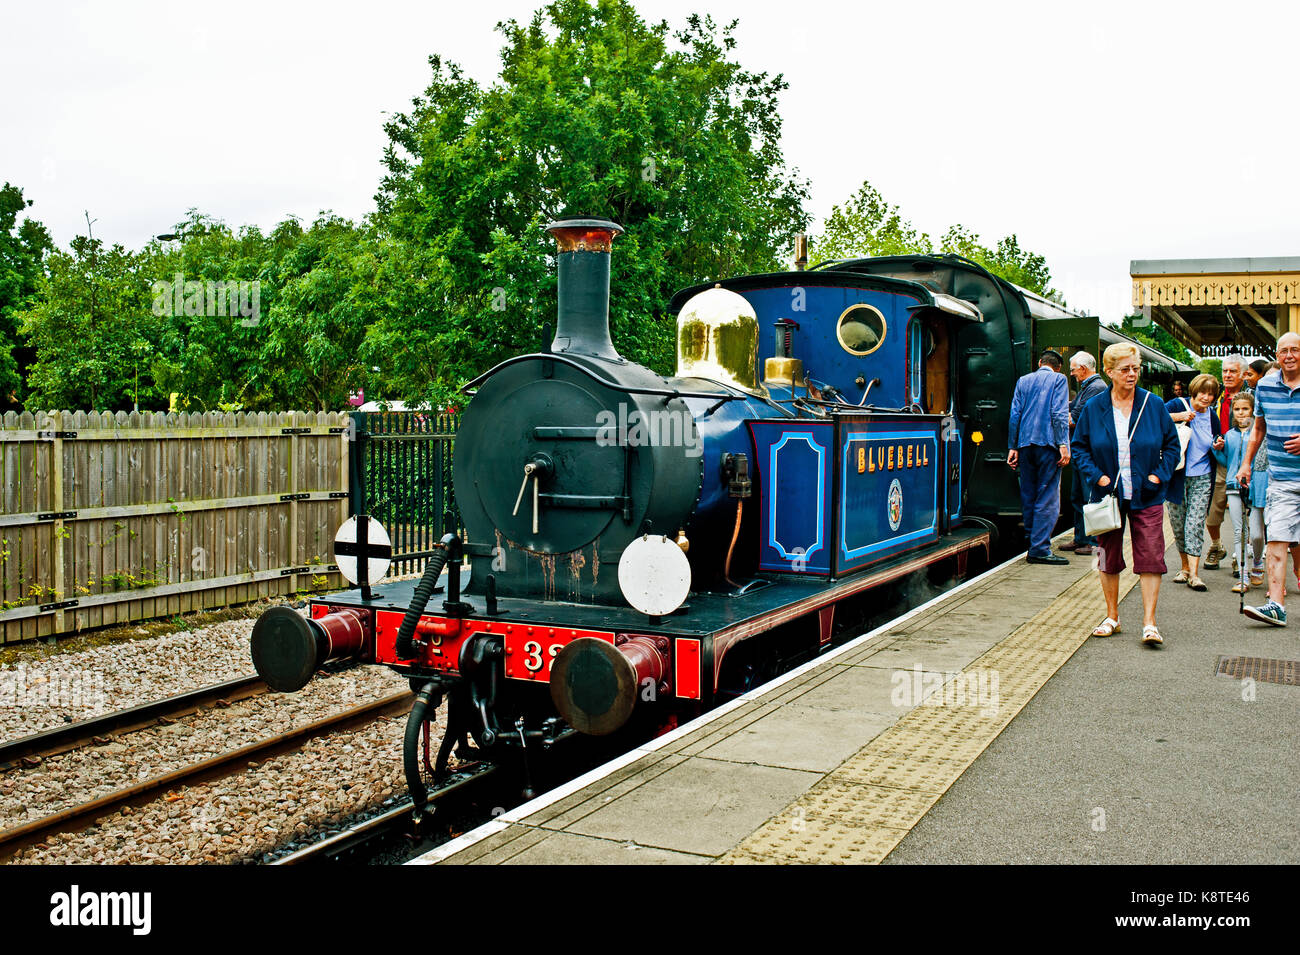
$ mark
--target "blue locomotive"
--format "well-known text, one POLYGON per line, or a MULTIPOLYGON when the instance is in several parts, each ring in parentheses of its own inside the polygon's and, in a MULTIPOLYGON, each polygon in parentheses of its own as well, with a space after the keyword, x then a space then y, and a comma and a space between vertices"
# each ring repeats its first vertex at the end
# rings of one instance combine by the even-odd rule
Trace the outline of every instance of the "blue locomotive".
POLYGON ((470 735, 480 748, 550 742, 567 728, 598 735, 612 733, 637 715, 664 727, 766 674, 779 658, 813 654, 831 642, 837 612, 883 584, 944 560, 964 568, 969 553, 989 550, 993 516, 1018 510, 1013 474, 1005 467, 1005 417, 1015 377, 1030 369, 1036 320, 1071 317, 962 259, 922 256, 840 262, 816 269, 740 277, 684 290, 670 303, 677 327, 677 374, 666 378, 619 356, 607 330, 610 258, 620 227, 607 220, 574 218, 547 226, 557 242, 559 307, 554 339, 547 350, 506 360, 474 381, 456 444, 453 478, 465 534, 445 536, 419 582, 394 582, 312 600, 309 620, 284 607, 268 611, 255 626, 252 652, 260 674, 277 690, 298 690, 326 659, 345 657, 385 664, 409 677, 420 693, 408 727, 405 768, 418 805, 427 776, 444 770, 452 745, 470 735), (446 698, 449 724, 435 765, 428 760, 428 720, 446 698))

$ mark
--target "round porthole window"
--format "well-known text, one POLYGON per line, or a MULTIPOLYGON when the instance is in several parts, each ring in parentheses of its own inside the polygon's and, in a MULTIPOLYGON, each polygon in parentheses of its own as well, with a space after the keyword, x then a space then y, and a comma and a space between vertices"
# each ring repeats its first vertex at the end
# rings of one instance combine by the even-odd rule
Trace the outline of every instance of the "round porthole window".
POLYGON ((862 356, 872 353, 883 343, 886 333, 886 324, 882 313, 871 305, 858 304, 850 307, 840 316, 837 326, 837 338, 844 349, 853 355, 862 356))

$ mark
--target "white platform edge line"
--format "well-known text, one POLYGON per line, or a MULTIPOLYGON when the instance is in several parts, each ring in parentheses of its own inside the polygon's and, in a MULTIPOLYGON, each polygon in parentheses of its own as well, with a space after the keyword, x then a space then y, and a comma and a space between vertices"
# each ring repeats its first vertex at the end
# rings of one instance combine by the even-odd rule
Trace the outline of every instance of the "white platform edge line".
POLYGON ((422 855, 407 861, 403 865, 431 865, 459 852, 496 833, 509 828, 509 824, 498 818, 482 825, 422 855))
POLYGON ((1027 550, 943 593, 937 595, 923 604, 828 653, 814 658, 772 681, 762 685, 650 742, 603 764, 565 784, 515 808, 431 851, 407 861, 406 865, 435 864, 489 837, 635 761, 709 724, 743 705, 769 693, 805 673, 849 651, 860 648, 893 628, 937 604, 954 596, 1027 557, 1027 550))

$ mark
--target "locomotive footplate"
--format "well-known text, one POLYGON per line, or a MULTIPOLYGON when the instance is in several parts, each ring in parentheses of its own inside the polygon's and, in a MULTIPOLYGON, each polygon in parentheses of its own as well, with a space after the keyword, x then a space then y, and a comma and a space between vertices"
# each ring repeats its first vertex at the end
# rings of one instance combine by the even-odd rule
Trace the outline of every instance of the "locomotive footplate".
MULTIPOLYGON (((958 528, 937 542, 841 580, 766 574, 770 585, 735 594, 696 592, 679 612, 654 619, 627 608, 497 597, 495 614, 488 615, 482 594, 461 595, 469 610, 460 618, 434 611, 422 615, 416 632, 421 648, 420 660, 398 659, 393 646, 397 630, 414 594, 415 579, 376 585, 368 601, 355 589, 311 600, 311 615, 317 618, 348 607, 372 611, 374 621, 373 660, 422 679, 433 675, 451 685, 462 672, 462 656, 477 636, 498 638, 502 672, 508 685, 549 685, 555 663, 568 646, 584 639, 619 647, 631 641, 641 641, 626 650, 642 683, 649 673, 661 681, 655 691, 677 699, 712 704, 724 655, 740 642, 802 618, 819 627, 825 645, 837 603, 951 557, 961 558, 972 549, 989 549, 989 532, 982 528, 958 528), (653 658, 657 652, 664 658, 658 667, 653 658)), ((601 654, 589 656, 589 665, 600 666, 601 654)))

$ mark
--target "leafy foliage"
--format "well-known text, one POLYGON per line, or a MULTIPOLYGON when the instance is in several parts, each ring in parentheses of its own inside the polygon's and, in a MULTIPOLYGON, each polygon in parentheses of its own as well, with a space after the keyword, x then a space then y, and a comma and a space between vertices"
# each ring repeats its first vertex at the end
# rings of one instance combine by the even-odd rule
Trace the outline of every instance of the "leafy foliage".
POLYGON ((267 318, 259 329, 262 339, 257 365, 249 380, 257 385, 261 403, 273 407, 312 407, 320 411, 344 407, 350 388, 365 381, 358 359, 370 316, 379 310, 377 282, 378 261, 371 234, 344 219, 323 215, 284 252, 266 278, 274 297, 267 318))
POLYGON ((385 127, 390 140, 376 221, 385 239, 380 253, 379 284, 386 306, 367 339, 365 353, 404 397, 448 398, 456 385, 513 352, 541 345, 543 326, 554 318, 553 242, 543 231, 544 222, 566 213, 611 217, 625 227, 612 262, 611 334, 622 354, 664 372, 671 368, 674 334, 662 307, 676 289, 708 278, 778 268, 778 256, 806 224, 807 186, 783 161, 777 98, 786 85, 782 77, 747 71, 732 59, 734 23, 720 30, 710 18, 690 17, 681 30, 644 22, 627 0, 556 0, 524 25, 512 20, 497 27, 506 39, 499 82, 485 89, 436 55, 430 60, 434 75, 423 96, 385 127))
MULTIPOLYGON (((812 243, 820 260, 838 260, 864 257, 934 253, 934 246, 929 235, 918 230, 902 214, 899 206, 889 204, 869 182, 864 182, 855 195, 842 205, 835 205, 825 223, 824 232, 812 243)), ((1021 248, 1016 234, 1002 238, 991 248, 983 244, 979 235, 956 223, 947 230, 938 246, 941 253, 961 255, 1007 281, 1058 302, 1063 302, 1061 295, 1051 288, 1051 275, 1043 256, 1021 248)))
POLYGON ((1050 287, 1051 275, 1043 256, 1021 248, 1016 234, 1001 238, 993 248, 983 245, 978 234, 972 233, 959 223, 949 228, 942 241, 941 248, 942 252, 960 255, 982 266, 992 273, 1016 285, 1063 304, 1063 297, 1050 287))
POLYGON ((31 349, 18 342, 19 314, 34 302, 44 270, 44 257, 54 246, 47 229, 40 222, 24 217, 20 224, 17 217, 34 202, 23 197, 22 189, 7 182, 0 189, 0 410, 16 407, 20 404, 26 370, 32 359, 31 349))
MULTIPOLYGON (((209 315, 206 308, 190 315, 172 301, 166 309, 169 317, 165 335, 150 367, 162 395, 179 394, 181 408, 192 410, 256 408, 259 354, 263 338, 258 326, 247 326, 227 312, 209 315)), ((263 317, 274 300, 275 287, 264 281, 278 259, 297 242, 303 231, 294 219, 279 225, 269 238, 253 226, 235 232, 222 222, 191 210, 185 220, 172 230, 180 239, 176 244, 153 242, 146 248, 139 281, 147 285, 180 281, 261 282, 259 303, 263 317)))
MULTIPOLYGON (((56 251, 47 258, 48 273, 41 278, 37 302, 21 316, 22 329, 35 351, 35 361, 29 373, 29 404, 47 408, 74 408, 101 409, 131 406, 138 366, 146 360, 153 343, 165 338, 165 328, 150 312, 148 291, 139 278, 140 258, 117 244, 107 250, 101 240, 77 235, 68 252, 56 251)), ((152 397, 156 388, 145 379, 145 396, 152 397)))
POLYGON ((1222 359, 1218 358, 1204 358, 1195 362, 1195 366, 1198 372, 1209 374, 1221 382, 1223 373, 1222 368, 1222 359))
POLYGON ((1134 322, 1141 317, 1137 315, 1128 315, 1122 320, 1120 327, 1124 333, 1184 364, 1194 365, 1193 358, 1189 350, 1175 339, 1168 331, 1153 323, 1146 327, 1140 328, 1134 327, 1134 322))
POLYGON ((36 300, 22 316, 23 329, 37 356, 29 374, 30 406, 100 409, 168 408, 172 392, 180 396, 180 407, 191 410, 339 408, 362 378, 359 354, 374 303, 377 267, 372 231, 325 213, 308 230, 290 218, 265 235, 253 226, 235 232, 221 222, 193 211, 176 227, 179 243, 151 242, 137 254, 83 235, 72 240, 71 251, 52 254, 36 300), (218 300, 213 308, 210 288, 256 282, 258 314, 246 316, 218 300), (192 309, 188 297, 172 293, 178 283, 202 286, 206 296, 192 309))
POLYGON ((916 230, 912 223, 902 217, 899 205, 889 205, 869 182, 864 182, 857 193, 844 204, 834 206, 824 225, 825 232, 815 241, 816 257, 822 260, 837 260, 866 257, 933 253, 933 247, 929 236, 916 230))

